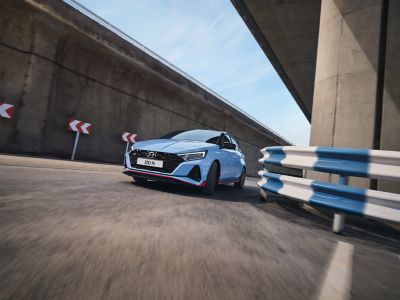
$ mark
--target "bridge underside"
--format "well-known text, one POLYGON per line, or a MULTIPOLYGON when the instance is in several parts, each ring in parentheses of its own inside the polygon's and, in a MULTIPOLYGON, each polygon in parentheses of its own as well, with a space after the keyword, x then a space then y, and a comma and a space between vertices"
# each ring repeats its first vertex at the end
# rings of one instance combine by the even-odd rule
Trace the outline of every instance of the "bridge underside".
POLYGON ((318 40, 318 34, 321 4, 319 0, 304 1, 304 0, 287 1, 231 0, 235 7, 285 84, 308 120, 311 121, 312 104, 315 74, 318 40))

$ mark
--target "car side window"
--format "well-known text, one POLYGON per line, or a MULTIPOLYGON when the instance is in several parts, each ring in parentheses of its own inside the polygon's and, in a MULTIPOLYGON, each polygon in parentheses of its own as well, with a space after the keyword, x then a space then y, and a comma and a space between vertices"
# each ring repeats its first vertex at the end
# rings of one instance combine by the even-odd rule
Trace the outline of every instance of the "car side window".
POLYGON ((236 150, 240 151, 241 153, 241 150, 237 141, 232 137, 229 138, 231 138, 231 142, 236 145, 236 150))
POLYGON ((222 144, 227 143, 231 143, 231 141, 227 135, 225 133, 222 140, 222 144))
POLYGON ((217 144, 219 139, 219 136, 215 136, 217 137, 214 137, 206 141, 208 143, 217 144))

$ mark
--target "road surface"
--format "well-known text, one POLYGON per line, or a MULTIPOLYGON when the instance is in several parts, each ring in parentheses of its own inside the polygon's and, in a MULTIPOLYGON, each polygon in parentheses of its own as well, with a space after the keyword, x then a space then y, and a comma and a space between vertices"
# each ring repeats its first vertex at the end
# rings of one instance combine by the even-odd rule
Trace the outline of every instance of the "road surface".
POLYGON ((398 232, 384 226, 348 225, 343 236, 334 235, 330 230, 331 223, 328 219, 308 209, 297 208, 288 202, 263 203, 259 201, 255 179, 249 179, 244 189, 238 190, 230 186, 221 186, 213 197, 202 196, 192 189, 151 182, 144 186, 135 185, 130 178, 121 174, 121 167, 115 166, 0 155, 0 299, 319 299, 400 299, 400 237, 398 232))

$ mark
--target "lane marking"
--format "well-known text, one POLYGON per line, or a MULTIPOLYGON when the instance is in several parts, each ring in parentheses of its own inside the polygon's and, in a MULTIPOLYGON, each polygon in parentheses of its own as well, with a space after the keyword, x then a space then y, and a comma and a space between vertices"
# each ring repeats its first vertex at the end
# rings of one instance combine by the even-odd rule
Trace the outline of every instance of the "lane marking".
POLYGON ((339 241, 334 252, 330 262, 329 268, 326 274, 318 299, 323 300, 335 300, 333 299, 341 300, 345 300, 350 299, 350 295, 351 287, 353 258, 354 246, 348 243, 343 242, 339 241))

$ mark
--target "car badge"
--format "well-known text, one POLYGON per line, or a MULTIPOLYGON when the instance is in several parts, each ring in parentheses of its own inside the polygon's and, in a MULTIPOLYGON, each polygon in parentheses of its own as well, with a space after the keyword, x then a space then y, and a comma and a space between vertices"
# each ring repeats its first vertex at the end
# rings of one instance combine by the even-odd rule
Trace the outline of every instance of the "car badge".
POLYGON ((155 158, 156 157, 156 153, 154 152, 148 152, 147 157, 150 158, 155 158))

